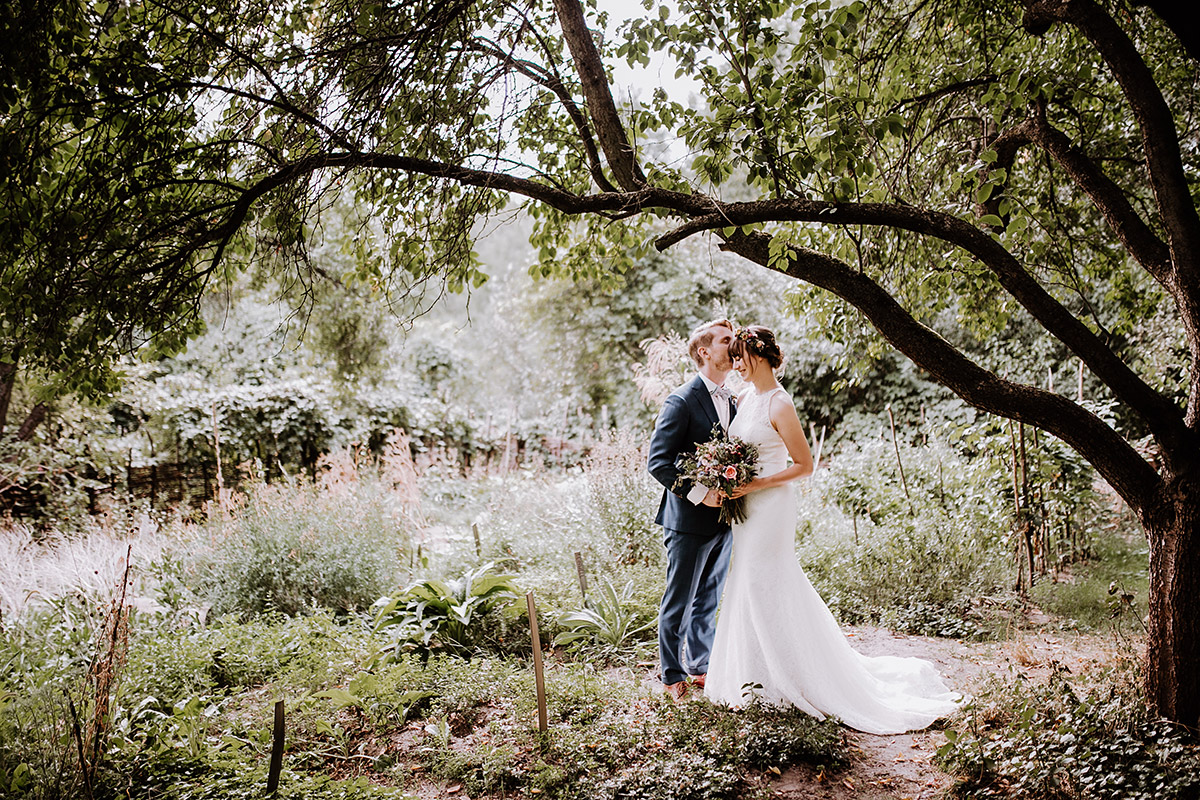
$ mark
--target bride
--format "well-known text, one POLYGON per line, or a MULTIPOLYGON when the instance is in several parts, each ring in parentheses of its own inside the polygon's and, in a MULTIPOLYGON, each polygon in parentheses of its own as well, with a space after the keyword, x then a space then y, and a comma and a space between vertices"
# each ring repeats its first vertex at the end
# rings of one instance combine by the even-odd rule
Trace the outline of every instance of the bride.
POLYGON ((794 556, 797 514, 791 482, 813 472, 812 457, 791 398, 776 381, 775 372, 784 360, 772 332, 763 326, 740 328, 729 350, 734 368, 747 383, 728 433, 759 447, 758 477, 734 491, 733 496, 746 496, 746 520, 733 525, 733 551, 704 688, 706 698, 718 703, 737 707, 755 696, 772 705, 793 705, 817 717, 834 716, 852 728, 873 734, 891 734, 920 729, 956 710, 963 697, 948 690, 931 663, 917 658, 866 657, 853 650, 794 556))

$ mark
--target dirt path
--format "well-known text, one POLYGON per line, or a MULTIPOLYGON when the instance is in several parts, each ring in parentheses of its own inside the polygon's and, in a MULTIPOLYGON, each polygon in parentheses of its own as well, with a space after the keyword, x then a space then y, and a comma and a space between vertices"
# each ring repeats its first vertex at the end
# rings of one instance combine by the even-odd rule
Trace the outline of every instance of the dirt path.
MULTIPOLYGON (((1009 641, 990 643, 969 643, 952 640, 897 634, 883 629, 861 627, 845 629, 856 650, 867 655, 919 656, 935 662, 951 687, 972 695, 989 676, 1020 672, 1033 680, 1045 679, 1056 661, 1077 675, 1084 674, 1111 659, 1112 641, 1103 637, 1042 631, 1021 633, 1009 641)), ((772 797, 800 800, 928 800, 941 797, 954 780, 934 766, 931 759, 946 737, 939 730, 892 736, 879 736, 847 731, 847 737, 854 759, 850 768, 831 777, 806 766, 790 769, 772 783, 772 797)))

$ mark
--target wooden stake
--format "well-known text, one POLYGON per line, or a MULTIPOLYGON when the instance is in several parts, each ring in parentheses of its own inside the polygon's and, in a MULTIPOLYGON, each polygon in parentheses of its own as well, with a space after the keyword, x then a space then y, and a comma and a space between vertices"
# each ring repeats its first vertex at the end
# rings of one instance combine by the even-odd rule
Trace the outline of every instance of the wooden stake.
POLYGON ((586 606, 587 598, 587 584, 586 575, 582 559, 581 552, 574 552, 574 558, 577 569, 579 584, 580 585, 582 601, 586 606))
POLYGON ((212 416, 214 436, 214 448, 216 457, 217 485, 217 490, 219 506, 223 516, 225 516, 226 510, 226 501, 223 478, 220 449, 219 440, 219 431, 217 421, 216 403, 214 401, 212 405, 212 416))
POLYGON ((826 426, 822 426, 819 438, 817 437, 816 432, 815 425, 810 425, 810 444, 815 446, 813 453, 813 473, 815 474, 820 463, 820 459, 823 448, 823 444, 826 433, 826 426))
POLYGON ((907 484, 900 453, 898 446, 898 440, 896 432, 895 422, 891 404, 888 404, 886 408, 889 417, 893 442, 903 489, 910 508, 910 513, 915 515, 915 511, 913 508, 910 493, 907 484))
POLYGON ((481 539, 477 522, 473 522, 471 526, 474 540, 477 557, 482 557, 481 539))
POLYGON ((275 703, 274 714, 273 739, 267 786, 267 795, 274 795, 277 790, 281 772, 284 749, 285 733, 284 702, 281 698, 275 703))
POLYGON ((548 730, 548 719, 544 678, 541 647, 536 608, 533 592, 527 592, 527 599, 536 687, 538 711, 538 722, 539 732, 545 734, 548 730))

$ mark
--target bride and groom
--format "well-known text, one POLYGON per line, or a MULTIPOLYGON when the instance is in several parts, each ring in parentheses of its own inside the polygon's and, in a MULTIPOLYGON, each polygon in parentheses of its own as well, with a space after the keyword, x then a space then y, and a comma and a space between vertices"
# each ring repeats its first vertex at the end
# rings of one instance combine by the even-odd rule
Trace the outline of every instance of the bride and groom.
POLYGON ((850 727, 870 733, 896 733, 923 728, 957 709, 962 695, 948 691, 933 665, 917 658, 865 657, 854 651, 794 557, 797 512, 791 482, 813 472, 812 458, 794 404, 774 377, 784 358, 770 329, 759 326, 737 328, 728 320, 715 320, 696 328, 688 342, 700 375, 671 394, 660 412, 650 444, 648 470, 665 488, 655 521, 663 527, 668 567, 659 620, 661 678, 670 697, 680 701, 695 689, 716 703, 739 707, 754 695, 771 704, 795 706, 819 718, 835 716, 850 727), (714 489, 680 480, 679 460, 709 438, 715 424, 759 449, 757 476, 730 496, 746 496, 745 520, 730 527, 720 522, 718 511, 724 496, 714 489), (736 403, 723 383, 731 370, 737 370, 746 386, 736 403))

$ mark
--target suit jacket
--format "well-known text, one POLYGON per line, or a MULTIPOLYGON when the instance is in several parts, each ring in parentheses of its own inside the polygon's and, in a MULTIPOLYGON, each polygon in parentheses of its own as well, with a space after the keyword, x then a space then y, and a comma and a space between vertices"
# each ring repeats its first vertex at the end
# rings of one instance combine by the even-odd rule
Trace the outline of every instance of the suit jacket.
MULTIPOLYGON (((718 521, 718 508, 693 504, 686 496, 694 484, 687 482, 674 489, 680 471, 678 465, 680 458, 693 452, 697 445, 710 439, 713 426, 720 422, 711 396, 702 378, 698 375, 694 380, 678 388, 667 398, 658 417, 650 445, 648 468, 652 476, 665 487, 655 521, 667 529, 702 535, 714 535, 727 531, 730 527, 718 521)), ((730 402, 730 421, 736 412, 730 402)))

